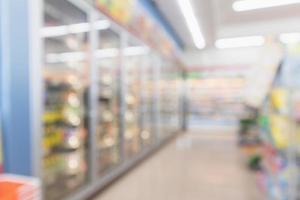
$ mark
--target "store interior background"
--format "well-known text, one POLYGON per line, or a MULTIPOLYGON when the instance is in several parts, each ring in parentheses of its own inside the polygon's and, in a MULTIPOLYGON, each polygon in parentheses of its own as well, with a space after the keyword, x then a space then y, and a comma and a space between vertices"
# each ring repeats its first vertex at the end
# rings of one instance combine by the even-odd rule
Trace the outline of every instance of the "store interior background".
POLYGON ((3 180, 20 181, 37 189, 28 200, 38 200, 42 195, 44 200, 81 200, 85 199, 104 200, 148 200, 152 199, 161 200, 227 199, 238 200, 296 200, 300 198, 300 51, 300 0, 85 0, 0 0, 0 59, 2 156, 3 174, 12 174, 21 176, 0 176, 0 198, 8 194, 1 189, 3 180), (80 118, 66 123, 58 113, 63 104, 57 103, 66 97, 73 104, 65 111, 80 118), (238 4, 244 4, 243 10, 238 10, 238 4), (251 4, 262 6, 251 9, 251 4))

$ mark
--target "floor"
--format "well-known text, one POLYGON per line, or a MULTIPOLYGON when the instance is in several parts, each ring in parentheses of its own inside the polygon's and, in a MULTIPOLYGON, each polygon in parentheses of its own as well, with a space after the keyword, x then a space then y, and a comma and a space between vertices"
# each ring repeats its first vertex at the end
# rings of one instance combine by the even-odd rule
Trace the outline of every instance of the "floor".
POLYGON ((236 129, 233 127, 203 127, 188 133, 182 136, 149 159, 147 160, 107 190, 94 200, 192 200, 263 200, 256 188, 255 177, 244 167, 239 151, 236 146, 236 129))

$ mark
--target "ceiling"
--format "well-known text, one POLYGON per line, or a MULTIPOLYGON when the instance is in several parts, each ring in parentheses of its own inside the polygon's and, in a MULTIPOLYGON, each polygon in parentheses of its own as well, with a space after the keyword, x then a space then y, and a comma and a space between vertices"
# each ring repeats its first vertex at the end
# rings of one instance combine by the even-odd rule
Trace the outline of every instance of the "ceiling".
MULTIPOLYGON (((263 9, 259 10, 243 12, 238 13, 233 11, 232 6, 233 0, 190 0, 194 9, 196 16, 204 34, 208 47, 213 45, 215 40, 218 38, 255 35, 271 35, 286 32, 300 32, 300 5, 294 5, 263 9)), ((182 40, 187 50, 188 49, 195 49, 194 44, 179 7, 176 0, 171 1, 169 0, 153 0, 178 35, 182 40)))

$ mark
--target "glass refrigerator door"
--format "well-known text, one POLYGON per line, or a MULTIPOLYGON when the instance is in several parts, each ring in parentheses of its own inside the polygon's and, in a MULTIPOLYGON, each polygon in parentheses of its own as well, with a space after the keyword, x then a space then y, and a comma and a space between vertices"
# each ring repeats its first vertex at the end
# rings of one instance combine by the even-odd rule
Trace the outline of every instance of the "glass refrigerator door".
POLYGON ((181 129, 182 119, 181 94, 182 83, 181 80, 181 71, 179 67, 178 67, 176 63, 172 62, 171 65, 171 66, 173 70, 173 74, 171 88, 174 91, 173 96, 173 104, 172 113, 173 117, 172 120, 173 134, 181 129))
POLYGON ((142 150, 141 139, 141 131, 142 133, 141 126, 141 76, 142 68, 144 57, 145 47, 141 45, 133 39, 130 39, 128 47, 124 50, 125 58, 125 70, 126 68, 125 77, 125 85, 126 89, 125 98, 126 108, 124 116, 125 120, 125 130, 124 134, 125 142, 124 140, 125 157, 129 158, 140 152, 142 150))
POLYGON ((120 38, 120 34, 110 27, 106 29, 98 31, 99 43, 96 55, 97 59, 97 66, 99 77, 98 83, 99 89, 98 107, 99 121, 97 130, 98 156, 99 175, 102 175, 110 171, 120 164, 121 159, 120 126, 120 60, 120 44, 121 46, 120 38))
POLYGON ((52 0, 45 0, 44 21, 44 25, 42 32, 44 39, 44 51, 45 53, 43 71, 44 79, 44 103, 45 107, 43 119, 44 128, 43 143, 42 174, 45 198, 51 200, 55 200, 63 198, 83 186, 88 180, 88 172, 87 151, 88 149, 87 102, 89 79, 89 64, 87 61, 89 45, 88 38, 89 25, 87 22, 87 15, 68 1, 52 0))
POLYGON ((178 75, 178 70, 175 65, 168 61, 166 61, 162 66, 161 72, 160 89, 160 112, 161 118, 160 116, 161 122, 160 120, 161 133, 162 137, 167 137, 177 131, 179 126, 179 82, 177 77, 178 75))
POLYGON ((146 148, 153 144, 154 143, 156 138, 155 139, 154 114, 154 64, 155 64, 152 59, 153 59, 151 54, 148 54, 144 59, 145 62, 142 66, 142 85, 141 83, 142 88, 141 92, 142 96, 142 117, 141 115, 142 121, 142 131, 141 136, 143 144, 146 148))

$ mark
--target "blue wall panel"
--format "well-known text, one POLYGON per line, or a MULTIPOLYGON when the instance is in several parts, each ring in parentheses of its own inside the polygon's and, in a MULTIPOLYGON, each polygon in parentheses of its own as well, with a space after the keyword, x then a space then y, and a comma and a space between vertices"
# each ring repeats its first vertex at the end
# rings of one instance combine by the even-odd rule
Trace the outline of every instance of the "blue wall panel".
POLYGON ((28 0, 1 0, 1 13, 2 35, 2 71, 3 75, 2 86, 2 92, 1 96, 2 100, 3 124, 4 136, 3 134, 4 150, 4 167, 6 172, 27 175, 32 175, 31 156, 31 146, 30 113, 29 80, 29 48, 28 31, 29 27, 28 22, 28 0))
POLYGON ((4 0, 0 0, 0 120, 1 120, 0 122, 2 122, 2 95, 2 21, 3 17, 1 16, 3 15, 2 8, 2 1, 4 0))

